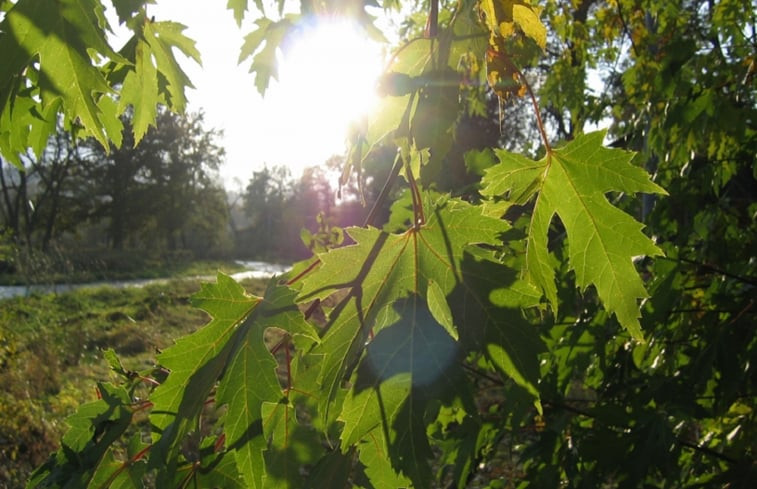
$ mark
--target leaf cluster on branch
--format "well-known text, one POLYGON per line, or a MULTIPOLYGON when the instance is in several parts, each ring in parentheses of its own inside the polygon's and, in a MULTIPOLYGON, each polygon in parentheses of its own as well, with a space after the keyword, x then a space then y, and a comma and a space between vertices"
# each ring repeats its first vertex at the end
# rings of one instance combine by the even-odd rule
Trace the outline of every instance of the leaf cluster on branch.
MULTIPOLYGON (((252 296, 222 273, 192 299, 212 317, 207 325, 159 354, 154 370, 131 372, 111 352, 106 355, 120 381, 98 385, 99 399, 78 409, 60 450, 31 476, 29 487, 363 487, 463 487, 485 475, 539 487, 631 487, 746 482, 754 472, 754 462, 722 452, 734 438, 753 456, 743 431, 754 433, 750 357, 755 339, 742 324, 754 306, 750 279, 704 284, 699 279, 714 275, 733 278, 735 274, 701 262, 698 274, 680 274, 693 244, 672 245, 674 231, 659 227, 669 241, 660 246, 642 232, 644 226, 631 215, 637 193, 666 195, 629 150, 604 146, 606 131, 582 133, 588 110, 582 98, 560 107, 560 87, 572 82, 565 72, 585 73, 587 56, 610 56, 597 48, 615 33, 628 35, 639 63, 622 76, 628 104, 612 106, 613 114, 645 109, 648 132, 627 129, 642 122, 621 117, 612 132, 650 137, 641 155, 661 154, 654 122, 670 114, 662 99, 650 100, 644 72, 657 54, 644 57, 640 44, 652 40, 660 50, 667 39, 660 33, 678 20, 660 4, 645 11, 634 2, 492 0, 430 1, 425 31, 396 48, 381 83, 384 102, 353 141, 344 175, 393 153, 392 169, 376 207, 394 200, 389 221, 379 229, 371 211, 365 225, 344 230, 352 244, 322 251, 271 281, 263 297, 252 296), (468 171, 480 177, 466 190, 440 185, 455 160, 455 129, 463 113, 480 113, 481 104, 495 96, 505 100, 524 96, 532 105, 542 147, 536 159, 494 148, 465 155, 468 171), (706 317, 711 298, 682 291, 710 287, 713 297, 736 297, 739 308, 725 312, 717 334, 690 317, 672 329, 659 326, 678 313, 670 307, 694 303, 706 317), (562 43, 566 58, 555 61, 555 77, 547 79, 533 68, 562 43), (565 141, 553 141, 533 86, 541 89, 559 134, 571 130, 565 141), (723 355, 741 339, 743 344, 729 361, 723 355)), ((188 81, 173 57, 173 49, 199 57, 179 25, 150 19, 144 1, 113 2, 122 21, 135 35, 118 53, 107 44, 102 4, 94 0, 2 1, 5 16, 0 27, 0 52, 7 53, 0 78, 0 150, 8 157, 39 142, 59 113, 69 126, 104 143, 121 141, 118 113, 133 105, 136 141, 154 120, 156 102, 181 111, 188 81)), ((351 15, 375 33, 366 9, 374 2, 302 2, 299 14, 289 13, 281 0, 276 14, 256 1, 259 16, 243 45, 240 60, 251 59, 256 87, 263 93, 275 72, 276 51, 287 34, 309 15, 351 15)), ((227 3, 240 25, 248 14, 247 0, 227 3)), ((754 44, 753 31, 714 31, 718 40, 741 36, 754 44)), ((736 1, 722 1, 709 14, 728 17, 736 1)), ((699 2, 672 2, 686 10, 699 2)), ((725 154, 721 145, 706 155, 725 154)), ((661 73, 654 83, 671 82, 661 73)), ((752 121, 745 130, 754 141, 752 121)))

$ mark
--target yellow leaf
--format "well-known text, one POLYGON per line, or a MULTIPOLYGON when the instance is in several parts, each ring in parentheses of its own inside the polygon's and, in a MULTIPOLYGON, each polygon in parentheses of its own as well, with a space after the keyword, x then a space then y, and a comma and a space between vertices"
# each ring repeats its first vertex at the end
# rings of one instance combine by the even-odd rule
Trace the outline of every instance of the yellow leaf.
POLYGON ((519 3, 515 3, 512 8, 513 20, 520 28, 526 36, 532 39, 544 50, 546 46, 546 28, 539 18, 539 10, 533 7, 519 3))

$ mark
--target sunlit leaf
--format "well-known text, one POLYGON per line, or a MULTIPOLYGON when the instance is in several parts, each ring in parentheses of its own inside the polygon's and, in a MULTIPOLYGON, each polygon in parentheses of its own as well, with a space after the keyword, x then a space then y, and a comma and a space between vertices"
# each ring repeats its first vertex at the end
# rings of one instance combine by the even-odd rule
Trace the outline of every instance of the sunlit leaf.
POLYGON ((135 63, 134 70, 130 70, 127 74, 122 85, 121 94, 119 103, 122 110, 130 103, 134 108, 134 115, 132 121, 135 145, 139 142, 147 131, 150 125, 154 125, 157 112, 157 106, 159 101, 158 90, 158 73, 152 59, 152 51, 149 44, 140 39, 136 41, 135 56, 135 63))
POLYGON ((545 351, 545 346, 536 327, 525 320, 521 310, 538 304, 540 296, 536 287, 517 278, 515 271, 495 261, 485 254, 467 254, 462 264, 463 282, 452 294, 450 300, 454 323, 467 325, 460 340, 476 346, 470 347, 475 351, 483 351, 494 367, 505 376, 513 380, 533 397, 538 407, 539 401, 538 383, 540 376, 538 355, 545 351))
POLYGON ((327 420, 333 415, 331 401, 335 399, 342 377, 356 360, 371 329, 377 332, 382 326, 394 322, 396 315, 391 306, 398 300, 413 294, 424 296, 428 288, 428 280, 433 280, 446 296, 461 279, 460 264, 466 246, 476 243, 496 244, 499 234, 508 228, 507 224, 499 219, 483 216, 477 208, 461 201, 442 197, 425 204, 426 223, 418 229, 411 229, 401 234, 390 234, 374 229, 349 228, 346 232, 358 243, 320 255, 322 264, 318 271, 305 279, 300 297, 310 299, 325 298, 336 289, 343 288, 348 291, 346 298, 331 312, 327 332, 317 350, 324 354, 321 381, 324 392, 321 411, 327 420))
POLYGON ((255 74, 255 85, 261 95, 265 93, 271 78, 276 79, 278 75, 277 61, 276 56, 285 37, 294 28, 298 15, 288 14, 280 20, 274 21, 264 17, 255 21, 257 28, 247 35, 241 50, 239 58, 240 63, 251 57, 253 61, 248 71, 255 74))
POLYGON ((99 96, 113 91, 96 65, 91 54, 106 56, 112 59, 124 61, 107 43, 104 30, 105 24, 102 5, 94 0, 75 1, 71 0, 21 0, 7 13, 0 29, 4 33, 0 38, 0 49, 8 59, 7 67, 0 76, 0 113, 8 109, 9 95, 22 71, 34 58, 38 58, 40 66, 39 83, 43 108, 62 100, 62 109, 71 120, 78 119, 88 134, 96 138, 106 148, 108 144, 103 127, 103 116, 97 104, 99 96))
MULTIPOLYGON (((130 424, 132 417, 131 401, 125 389, 108 384, 101 383, 97 388, 101 396, 98 400, 81 405, 76 412, 65 421, 70 427, 62 439, 63 449, 52 456, 47 463, 39 467, 30 478, 28 487, 61 487, 75 485, 79 487, 89 487, 93 479, 110 478, 115 468, 111 445, 117 441, 126 431, 130 424)), ((121 482, 128 484, 129 478, 125 477, 121 482)))
MULTIPOLYGON (((211 314, 212 320, 200 330, 177 341, 175 345, 165 350, 159 357, 160 364, 171 371, 167 380, 157 388, 151 397, 154 409, 150 417, 152 423, 162 432, 158 447, 167 457, 170 452, 189 430, 193 419, 197 416, 205 402, 210 391, 225 370, 235 346, 231 339, 242 321, 261 300, 246 294, 243 288, 227 275, 219 274, 217 284, 204 284, 202 290, 192 297, 193 304, 211 314)), ((169 469, 167 476, 172 476, 169 469)))
POLYGON ((607 201, 606 193, 611 192, 644 192, 665 194, 664 190, 652 182, 645 171, 630 164, 633 153, 603 147, 604 130, 579 137, 561 148, 550 151, 542 160, 536 161, 502 151, 497 152, 501 163, 487 170, 482 193, 488 196, 504 196, 514 203, 523 204, 537 194, 529 229, 526 269, 529 279, 541 288, 556 310, 557 306, 557 291, 554 279, 554 266, 547 247, 547 235, 553 218, 556 214, 567 230, 570 267, 575 271, 577 285, 583 289, 593 284, 607 309, 615 314, 620 322, 636 338, 642 337, 639 321, 640 314, 637 299, 648 296, 631 260, 637 256, 662 254, 652 241, 641 233, 642 225, 607 201))
POLYGON ((138 12, 147 4, 154 3, 154 0, 121 0, 113 2, 113 4, 120 22, 123 23, 131 19, 134 14, 138 12))
POLYGON ((377 428, 388 434, 390 455, 395 465, 419 487, 426 487, 430 482, 430 468, 427 464, 432 457, 424 420, 428 401, 437 397, 440 392, 455 390, 455 377, 450 373, 460 360, 458 345, 433 317, 423 299, 414 295, 407 299, 395 302, 395 309, 399 317, 398 322, 382 329, 368 345, 358 370, 354 388, 348 393, 340 418, 344 423, 342 447, 349 447, 377 428))
MULTIPOLYGON (((188 77, 179 64, 172 49, 177 48, 187 56, 200 63, 200 56, 194 45, 194 41, 181 34, 186 27, 176 22, 147 22, 144 26, 144 33, 145 39, 151 50, 152 55, 157 63, 157 69, 167 82, 167 104, 178 112, 183 111, 186 105, 185 88, 194 88, 188 77)), ((147 62, 149 58, 145 58, 143 62, 147 62)), ((148 72, 145 76, 151 76, 148 72)))
POLYGON ((234 17, 239 27, 243 20, 248 7, 248 0, 228 0, 227 7, 228 9, 233 11, 234 17))
POLYGON ((273 428, 271 424, 266 425, 261 409, 264 403, 278 403, 284 395, 276 373, 277 363, 271 354, 265 341, 264 334, 268 328, 276 328, 294 335, 302 335, 317 339, 317 335, 294 303, 295 292, 272 282, 258 307, 250 315, 242 325, 235 349, 228 365, 228 372, 221 382, 217 394, 217 403, 227 405, 228 409, 225 420, 227 443, 234 452, 239 469, 249 487, 263 487, 263 475, 265 468, 263 453, 269 446, 263 430, 273 428))
POLYGON ((515 2, 512 8, 513 16, 513 20, 523 32, 528 37, 534 40, 542 49, 546 48, 547 31, 545 25, 540 21, 539 16, 540 10, 530 5, 515 2))

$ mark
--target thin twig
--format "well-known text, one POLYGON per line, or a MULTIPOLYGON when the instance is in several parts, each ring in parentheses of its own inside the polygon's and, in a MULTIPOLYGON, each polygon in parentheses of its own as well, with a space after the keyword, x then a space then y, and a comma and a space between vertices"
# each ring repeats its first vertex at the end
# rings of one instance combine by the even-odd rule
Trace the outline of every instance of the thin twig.
POLYGON ((398 152, 392 169, 377 199, 374 203, 369 213, 364 222, 363 227, 372 226, 378 212, 383 205, 399 173, 402 166, 402 159, 399 152, 398 152))
POLYGON ((750 285, 757 286, 757 278, 746 276, 737 275, 710 264, 704 263, 689 259, 679 257, 677 258, 661 257, 659 258, 671 261, 676 261, 697 266, 707 271, 727 277, 750 285))
POLYGON ((545 148, 548 154, 552 152, 552 149, 547 136, 540 112, 540 108, 533 91, 527 80, 521 71, 516 66, 517 73, 521 81, 527 89, 532 102, 537 120, 537 124, 539 132, 545 146, 545 148))
POLYGON ((416 229, 425 224, 425 214, 424 214, 422 197, 415 178, 412 172, 410 164, 406 164, 405 169, 408 181, 410 185, 413 204, 414 221, 413 226, 416 229))

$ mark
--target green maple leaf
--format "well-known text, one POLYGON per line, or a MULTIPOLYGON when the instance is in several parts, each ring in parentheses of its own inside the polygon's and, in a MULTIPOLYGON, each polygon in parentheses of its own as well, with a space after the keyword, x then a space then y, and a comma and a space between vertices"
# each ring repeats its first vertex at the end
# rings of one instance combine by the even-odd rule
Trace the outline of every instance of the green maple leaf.
POLYGON ((152 60, 152 51, 149 44, 141 39, 135 39, 134 52, 134 69, 127 72, 122 85, 119 103, 119 108, 122 112, 129 104, 135 108, 132 122, 135 145, 139 142, 147 131, 150 125, 154 125, 159 101, 158 71, 152 60))
MULTIPOLYGON (((182 34, 186 27, 181 24, 173 22, 145 22, 143 32, 145 39, 157 64, 158 71, 163 77, 167 83, 166 103, 176 111, 182 112, 186 105, 185 88, 194 88, 189 79, 180 66, 174 55, 174 48, 176 48, 199 64, 201 64, 200 55, 195 46, 195 42, 182 34)), ((144 69, 151 69, 146 66, 142 65, 144 69)), ((139 66, 137 72, 139 77, 139 66)))
POLYGON ((383 423, 389 424, 394 420, 401 405, 414 387, 419 389, 427 387, 443 377, 446 371, 457 357, 457 344, 433 317, 421 297, 415 296, 398 301, 395 306, 400 317, 397 323, 381 330, 368 345, 359 369, 356 387, 348 393, 340 418, 345 424, 341 437, 344 448, 354 444, 370 431, 383 423), (376 402, 380 396, 383 400, 376 402))
POLYGON ((263 452, 269 447, 264 434, 262 406, 268 403, 275 403, 284 397, 276 372, 277 364, 264 340, 265 330, 275 327, 292 335, 302 335, 318 342, 318 335, 306 321, 294 302, 296 292, 271 282, 263 298, 253 297, 246 294, 241 286, 228 276, 219 273, 217 284, 204 284, 202 290, 192 298, 193 304, 208 312, 212 317, 211 322, 199 331, 179 341, 160 355, 159 362, 171 371, 167 380, 156 389, 151 399, 154 405, 151 420, 162 436, 153 451, 159 454, 150 462, 168 464, 168 470, 161 470, 161 476, 169 481, 173 474, 174 455, 178 453, 180 442, 190 430, 212 388, 218 383, 216 403, 228 407, 223 420, 228 451, 232 453, 239 472, 243 476, 246 487, 263 487, 266 466, 263 452))
POLYGON ((245 38, 238 61, 240 65, 246 58, 252 58, 252 63, 249 69, 249 73, 255 73, 255 84, 260 94, 264 95, 271 78, 276 79, 278 73, 277 69, 276 54, 280 45, 286 36, 296 25, 298 16, 292 14, 288 14, 278 21, 273 21, 264 17, 255 21, 257 28, 248 34, 245 38))
MULTIPOLYGON (((240 27, 245 15, 248 8, 248 0, 228 0, 227 9, 232 10, 235 20, 240 27)), ((255 0, 255 5, 261 13, 265 10, 264 9, 262 0, 255 0)))
POLYGON ((358 244, 319 255, 322 264, 318 270, 304 280, 300 296, 301 300, 324 299, 336 290, 347 289, 347 295, 330 314, 327 332, 314 353, 324 355, 319 380, 325 394, 321 399, 320 412, 329 425, 334 416, 332 402, 337 397, 342 379, 356 362, 370 330, 378 331, 382 326, 395 323, 396 314, 391 307, 397 300, 414 294, 425 297, 431 280, 445 296, 450 293, 461 280, 460 264, 465 247, 475 243, 496 245, 500 234, 508 228, 507 224, 498 219, 482 215, 480 209, 461 201, 443 197, 432 202, 430 198, 425 203, 426 224, 417 229, 411 229, 401 234, 391 234, 372 228, 351 228, 346 231, 358 244))
MULTIPOLYGON (((124 434, 131 424, 133 412, 129 395, 125 389, 101 382, 97 387, 102 397, 98 400, 81 405, 76 413, 65 420, 70 427, 63 437, 61 449, 31 475, 27 487, 98 487, 94 483, 103 478, 109 478, 118 467, 114 467, 114 462, 111 445, 124 434)), ((128 487, 128 478, 121 478, 122 487, 128 487)))
MULTIPOLYGON (((229 277, 219 273, 216 284, 203 284, 201 291, 192 297, 193 304, 209 313, 213 320, 196 332, 179 340, 172 346, 159 355, 159 363, 170 371, 167 380, 154 391, 151 397, 154 407, 150 417, 151 422, 162 434, 152 453, 159 452, 160 456, 155 457, 156 463, 175 462, 171 454, 176 453, 178 444, 190 429, 192 423, 202 408, 209 393, 226 368, 235 346, 233 339, 239 336, 240 324, 259 303, 260 298, 247 295, 242 287, 229 277)), ((170 464, 167 471, 161 471, 169 479, 173 474, 170 464)))
POLYGON ((250 489, 240 477, 234 459, 230 454, 223 452, 216 457, 207 457, 203 462, 203 467, 196 472, 195 481, 195 487, 210 488, 237 489, 250 489))
POLYGON ((224 422, 227 446, 232 447, 239 470, 249 487, 263 487, 263 474, 265 470, 264 452, 268 447, 267 439, 264 435, 264 429, 272 427, 264 423, 263 405, 279 402, 284 396, 276 372, 277 363, 264 340, 265 331, 269 328, 276 328, 292 335, 302 335, 318 341, 318 335, 306 321, 293 301, 297 293, 285 287, 278 286, 272 281, 259 305, 244 322, 237 336, 235 349, 229 361, 228 369, 218 388, 217 402, 228 406, 224 422))
POLYGON ((244 18, 244 15, 247 9, 247 0, 228 0, 227 9, 232 10, 236 21, 238 26, 240 26, 244 18))
POLYGON ((101 55, 120 62, 127 62, 111 49, 107 42, 104 29, 107 25, 101 4, 94 0, 21 0, 8 11, 0 27, 0 50, 8 60, 4 73, 0 74, 0 111, 6 111, 14 84, 18 83, 22 72, 36 57, 40 61, 39 84, 43 109, 61 100, 64 113, 71 119, 78 119, 85 131, 107 147, 107 140, 103 125, 103 116, 98 104, 99 97, 112 92, 101 71, 93 61, 93 56, 101 55))
POLYGON ((665 190, 653 183, 645 171, 630 164, 633 154, 622 150, 604 148, 602 144, 605 132, 600 131, 578 137, 561 148, 550 150, 542 160, 536 161, 503 151, 496 152, 501 162, 488 170, 483 180, 482 194, 489 197, 504 196, 513 203, 523 204, 536 195, 527 241, 526 276, 543 291, 555 310, 557 305, 554 264, 547 247, 547 236, 552 219, 556 214, 566 228, 569 247, 569 266, 575 271, 577 285, 583 289, 593 284, 604 305, 635 338, 642 338, 637 300, 648 296, 631 258, 641 255, 655 256, 662 253, 641 231, 643 225, 609 203, 606 196, 608 192, 643 192, 665 194, 665 190))
POLYGON ((494 260, 488 253, 483 252, 476 255, 466 254, 462 266, 464 281, 451 295, 452 313, 455 323, 466 324, 465 336, 461 339, 470 349, 484 352, 486 357, 498 371, 513 380, 534 398, 537 409, 541 410, 537 386, 540 376, 538 355, 546 350, 537 329, 523 318, 521 310, 537 305, 541 296, 534 285, 516 278, 517 272, 494 260))
POLYGON ((356 487, 349 482, 355 478, 354 473, 356 471, 354 467, 354 454, 351 450, 346 455, 337 450, 327 453, 313 468, 309 473, 304 489, 319 489, 325 487, 341 488, 356 487))
POLYGON ((359 460, 364 467, 364 473, 355 481, 359 487, 368 489, 389 488, 405 488, 412 487, 411 481, 401 473, 398 473, 392 465, 389 453, 389 447, 383 429, 377 427, 358 443, 359 460), (368 479, 363 482, 362 477, 368 479))
POLYGON ((23 96, 15 99, 11 110, 7 110, 0 114, 0 125, 3 129, 0 133, 0 150, 6 158, 19 168, 23 167, 20 156, 27 148, 31 148, 35 155, 41 155, 47 145, 50 134, 54 132, 57 112, 60 104, 52 104, 45 109, 31 96, 23 96))
POLYGON ((368 345, 357 372, 354 388, 348 392, 340 417, 344 424, 342 435, 342 448, 346 449, 365 437, 368 433, 379 427, 389 441, 389 453, 394 465, 413 481, 416 487, 429 487, 431 474, 428 462, 433 456, 427 437, 425 419, 429 401, 438 398, 445 392, 454 391, 460 379, 452 375, 459 361, 459 345, 433 317, 421 297, 414 295, 393 304, 399 318, 396 323, 383 328, 368 345))
POLYGON ((264 402, 261 407, 261 412, 263 420, 263 432, 268 448, 265 453, 267 473, 264 483, 265 487, 289 488, 298 489, 304 486, 301 471, 301 466, 314 464, 322 454, 320 447, 321 440, 315 431, 298 423, 294 407, 288 399, 282 398, 279 403, 264 402))
POLYGON ((154 0, 122 0, 112 3, 115 9, 119 19, 119 22, 124 23, 131 19, 133 15, 143 9, 146 4, 150 3, 154 3, 154 0))
POLYGON ((129 460, 139 452, 144 450, 149 446, 141 441, 141 435, 137 434, 132 439, 127 448, 125 453, 119 448, 110 447, 92 477, 87 487, 96 488, 129 489, 139 489, 144 487, 144 477, 146 470, 146 464, 143 460, 126 462, 123 458, 129 460))

